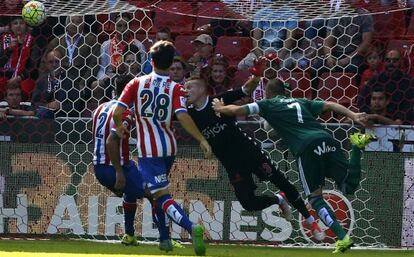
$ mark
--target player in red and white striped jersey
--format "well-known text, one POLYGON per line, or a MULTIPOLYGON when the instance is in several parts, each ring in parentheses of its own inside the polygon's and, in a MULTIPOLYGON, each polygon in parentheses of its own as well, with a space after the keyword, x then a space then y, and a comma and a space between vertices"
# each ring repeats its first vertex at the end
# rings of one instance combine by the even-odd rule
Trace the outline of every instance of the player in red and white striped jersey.
MULTIPOLYGON (((114 110, 120 102, 114 100, 102 104, 93 112, 93 128, 92 128, 94 143, 93 160, 95 175, 99 182, 120 197, 123 193, 123 202, 125 225, 125 234, 122 240, 123 243, 136 245, 137 241, 134 235, 134 220, 136 209, 136 200, 143 197, 144 193, 144 184, 143 179, 137 167, 133 161, 129 159, 129 145, 128 147, 129 133, 122 138, 117 137, 114 123, 112 118, 114 110)), ((116 86, 117 96, 121 93, 128 81, 133 80, 131 75, 120 76, 116 80, 116 86)), ((133 113, 127 109, 122 114, 122 124, 126 129, 130 130, 132 125, 132 117, 133 113)))
MULTIPOLYGON (((122 114, 129 106, 134 105, 137 130, 138 164, 146 185, 159 206, 175 222, 187 230, 192 236, 196 254, 205 254, 205 248, 203 237, 203 227, 192 223, 182 209, 172 198, 168 189, 169 185, 168 174, 172 166, 177 149, 176 140, 172 131, 172 120, 174 113, 185 130, 200 142, 200 146, 207 156, 211 156, 211 147, 196 126, 187 112, 185 92, 182 86, 172 81, 169 77, 169 68, 172 64, 175 53, 175 46, 169 41, 158 41, 151 48, 150 52, 154 69, 151 74, 133 79, 125 88, 119 100, 121 104, 116 107, 113 117, 115 123, 118 136, 123 137, 128 130, 122 125, 122 114)), ((160 238, 161 242, 165 239, 160 238)))
MULTIPOLYGON (((108 154, 107 147, 105 143, 110 134, 112 129, 115 129, 115 125, 112 118, 114 109, 120 103, 116 100, 114 100, 102 104, 94 111, 92 116, 93 126, 92 130, 94 139, 93 163, 94 165, 101 164, 112 165, 108 154)), ((129 135, 128 135, 120 140, 120 162, 121 166, 129 162, 129 144, 128 146, 129 135)), ((128 109, 123 113, 122 121, 123 119, 123 125, 130 131, 132 124, 132 117, 133 113, 128 109)))
MULTIPOLYGON (((138 156, 141 158, 151 158, 171 156, 175 156, 177 149, 176 141, 172 131, 172 117, 174 113, 178 115, 183 112, 186 112, 186 99, 182 86, 173 81, 167 76, 158 75, 155 72, 148 75, 136 78, 129 83, 125 89, 120 99, 121 103, 133 103, 135 107, 135 112, 137 131, 138 156)), ((126 109, 128 105, 124 104, 126 109)))

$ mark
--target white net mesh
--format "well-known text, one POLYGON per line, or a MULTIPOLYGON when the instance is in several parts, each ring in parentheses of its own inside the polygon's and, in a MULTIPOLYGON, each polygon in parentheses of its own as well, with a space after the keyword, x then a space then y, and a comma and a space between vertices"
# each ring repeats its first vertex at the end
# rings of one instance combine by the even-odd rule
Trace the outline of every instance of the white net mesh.
MULTIPOLYGON (((67 1, 44 1, 48 14, 48 22, 29 31, 35 38, 27 68, 29 73, 21 72, 28 84, 20 84, 24 99, 32 103, 33 120, 9 117, 7 122, 0 123, 3 134, 0 145, 2 173, 0 177, 0 233, 54 234, 64 234, 97 238, 116 238, 123 233, 123 218, 120 198, 114 197, 95 180, 91 160, 91 113, 97 105, 112 98, 116 76, 120 73, 144 74, 151 71, 147 53, 153 42, 165 35, 174 41, 186 70, 177 80, 182 79, 197 65, 221 65, 226 74, 225 78, 216 78, 208 68, 205 75, 214 94, 240 87, 247 77, 249 67, 258 56, 273 52, 278 54, 281 63, 270 67, 265 75, 270 79, 278 77, 290 83, 293 97, 316 98, 338 102, 354 110, 359 109, 365 111, 372 109, 372 91, 379 83, 388 95, 387 118, 406 124, 412 124, 412 100, 414 96, 411 84, 412 32, 410 1, 375 4, 363 1, 303 1, 67 1), (365 58, 375 52, 380 58, 397 58, 385 52, 396 48, 401 50, 406 61, 397 77, 380 75, 389 66, 370 66, 371 72, 364 77, 364 71, 371 63, 365 58), (190 42, 203 33, 211 36, 213 45, 202 50, 190 42)), ((348 232, 353 234, 359 246, 413 246, 411 214, 413 197, 409 172, 412 168, 414 131, 408 126, 396 128, 379 128, 376 132, 381 141, 372 144, 364 157, 364 178, 356 195, 348 198, 335 191, 334 185, 328 183, 325 197, 348 232), (403 197, 396 199, 394 192, 402 193, 403 197)), ((178 131, 180 150, 170 178, 172 192, 193 220, 204 224, 211 240, 219 242, 246 242, 271 244, 310 245, 315 243, 303 224, 302 218, 295 212, 295 220, 290 224, 278 215, 276 206, 254 213, 244 211, 236 199, 227 178, 226 172, 217 160, 204 160, 200 151, 183 132, 178 131)), ((260 122, 248 121, 241 125, 255 137, 296 186, 301 189, 294 159, 278 136, 266 130, 260 122)), ((146 200, 139 205, 136 220, 136 234, 144 240, 158 239, 158 232, 152 223, 150 203, 146 200)), ((347 137, 355 128, 343 123, 343 117, 329 115, 320 118, 344 149, 349 150, 347 137)), ((3 35, 7 35, 7 27, 19 9, 17 4, 2 15, 3 35)), ((15 77, 2 68, 1 94, 7 101, 7 82, 15 77)), ((260 183, 258 193, 272 194, 278 191, 269 183, 260 183)), ((189 239, 179 226, 172 225, 172 238, 189 239)), ((265 80, 251 98, 258 100, 264 97, 265 80)), ((326 231, 328 236, 323 243, 330 244, 335 241, 332 232, 326 231)), ((5 47, 6 36, 1 41, 5 47)))

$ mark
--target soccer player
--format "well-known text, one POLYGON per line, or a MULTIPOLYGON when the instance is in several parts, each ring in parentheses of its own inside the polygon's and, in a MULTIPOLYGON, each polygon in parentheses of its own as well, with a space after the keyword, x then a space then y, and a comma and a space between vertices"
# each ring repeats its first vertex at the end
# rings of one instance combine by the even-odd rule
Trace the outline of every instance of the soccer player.
MULTIPOLYGON (((125 225, 125 234, 122 239, 122 243, 129 245, 138 245, 137 240, 134 234, 134 219, 137 205, 136 200, 143 197, 144 193, 143 179, 134 162, 129 159, 129 146, 128 144, 129 134, 126 134, 124 138, 119 138, 114 131, 115 125, 112 118, 115 107, 118 105, 118 101, 113 100, 102 104, 97 107, 92 116, 93 126, 92 130, 94 139, 93 163, 96 177, 101 184, 113 192, 118 196, 123 196, 123 202, 125 225)), ((116 79, 116 88, 118 97, 127 83, 134 78, 130 75, 121 76, 116 79)), ((122 126, 129 130, 132 124, 132 112, 127 109, 121 114, 122 126)))
MULTIPOLYGON (((312 232, 317 240, 322 240, 324 235, 314 218, 309 213, 304 203, 297 190, 263 151, 258 144, 237 126, 235 118, 222 115, 217 115, 212 108, 212 98, 208 94, 208 87, 205 81, 201 79, 191 79, 186 84, 186 88, 188 92, 188 103, 193 106, 189 109, 189 113, 210 144, 215 155, 221 162, 227 171, 230 181, 234 189, 236 197, 244 208, 249 211, 255 211, 262 210, 277 203, 282 210, 282 214, 289 222, 292 218, 290 208, 285 198, 284 194, 290 202, 305 218, 309 228, 312 232), (253 173, 262 181, 270 181, 284 193, 275 196, 255 195, 255 190, 257 187, 253 179, 253 173)), ((251 71, 254 76, 246 82, 242 88, 232 91, 228 91, 219 95, 225 103, 232 103, 250 95, 257 86, 266 67, 267 60, 263 56, 251 71)))
POLYGON ((278 79, 268 82, 266 90, 266 99, 253 103, 241 106, 231 105, 226 105, 218 99, 214 99, 213 106, 215 111, 224 115, 243 115, 258 114, 262 117, 274 128, 289 147, 290 151, 296 156, 301 182, 310 203, 324 224, 330 228, 338 238, 335 249, 332 253, 340 253, 346 251, 353 245, 353 241, 346 233, 337 220, 334 213, 322 196, 322 188, 326 177, 333 179, 342 192, 352 195, 358 187, 361 177, 361 167, 360 163, 361 151, 375 136, 368 134, 355 133, 350 137, 352 148, 349 164, 340 145, 332 136, 316 119, 317 115, 327 111, 332 111, 338 114, 346 116, 356 122, 365 126, 367 119, 365 113, 355 113, 337 103, 287 97, 285 93, 285 83, 278 79))
POLYGON ((182 86, 172 81, 168 76, 175 52, 175 47, 170 41, 158 41, 150 49, 154 71, 150 74, 136 78, 129 83, 123 91, 113 115, 117 133, 119 137, 123 137, 128 131, 122 124, 122 113, 130 106, 134 104, 137 129, 138 167, 143 176, 145 184, 157 203, 168 216, 172 220, 184 228, 191 234, 196 255, 204 255, 206 250, 203 238, 204 229, 201 225, 192 223, 180 206, 174 201, 169 192, 168 174, 172 166, 177 149, 176 140, 172 131, 172 118, 174 113, 185 130, 197 140, 208 158, 211 154, 211 148, 207 141, 197 128, 187 112, 185 91, 182 86))

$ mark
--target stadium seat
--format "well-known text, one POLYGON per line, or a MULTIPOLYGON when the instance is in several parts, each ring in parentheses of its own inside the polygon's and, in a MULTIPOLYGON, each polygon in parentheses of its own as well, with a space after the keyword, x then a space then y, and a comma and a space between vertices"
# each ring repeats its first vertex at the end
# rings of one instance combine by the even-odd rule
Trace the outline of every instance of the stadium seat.
POLYGON ((193 4, 186 2, 162 2, 156 7, 155 12, 153 32, 156 32, 159 28, 168 27, 171 31, 171 33, 176 34, 190 33, 192 32, 195 21, 193 9, 193 4))
POLYGON ((212 18, 212 17, 227 18, 243 18, 243 17, 236 13, 227 6, 222 2, 199 2, 197 5, 197 18, 195 28, 197 28, 201 26, 209 23, 212 18))
POLYGON ((187 60, 189 58, 194 54, 195 50, 194 45, 190 42, 196 38, 196 36, 192 35, 178 35, 175 39, 175 45, 178 52, 183 58, 187 60))
POLYGON ((405 16, 405 11, 395 11, 393 12, 388 12, 376 14, 373 14, 374 26, 374 36, 377 38, 392 38, 403 37, 406 31, 405 16))
POLYGON ((297 71, 299 72, 283 72, 279 73, 279 76, 286 82, 290 84, 290 88, 292 97, 299 98, 307 98, 311 99, 312 97, 312 91, 311 86, 310 79, 307 77, 305 72, 297 71))
POLYGON ((321 77, 318 87, 317 92, 317 97, 323 100, 331 101, 343 104, 343 105, 348 107, 351 106, 352 102, 357 95, 358 91, 355 81, 356 74, 350 73, 343 73, 339 72, 337 73, 331 72, 333 73, 324 73, 321 77))
POLYGON ((215 54, 222 54, 228 58, 230 65, 237 66, 238 62, 244 58, 250 51, 252 47, 252 43, 250 38, 246 37, 239 37, 235 36, 233 37, 227 36, 223 36, 219 38, 216 45, 215 54))

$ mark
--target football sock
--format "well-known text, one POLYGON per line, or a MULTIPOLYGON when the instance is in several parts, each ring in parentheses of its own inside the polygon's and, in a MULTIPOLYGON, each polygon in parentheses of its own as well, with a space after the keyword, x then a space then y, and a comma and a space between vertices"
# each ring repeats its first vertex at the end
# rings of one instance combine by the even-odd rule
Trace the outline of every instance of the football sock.
POLYGON ((310 215, 310 216, 306 218, 306 222, 309 226, 310 225, 315 221, 314 217, 310 215))
POLYGON ((359 148, 355 146, 352 146, 349 163, 350 169, 351 167, 354 169, 361 169, 361 158, 362 150, 359 148))
POLYGON ((346 193, 350 194, 354 193, 357 188, 358 188, 361 178, 361 156, 362 152, 361 149, 355 146, 352 146, 349 163, 348 168, 348 173, 349 173, 347 178, 346 181, 347 186, 346 193))
POLYGON ((168 218, 163 210, 160 205, 158 205, 156 201, 153 201, 152 206, 152 215, 154 223, 156 224, 159 232, 159 238, 161 241, 169 239, 170 237, 169 225, 168 218))
POLYGON ((123 204, 124 213, 125 233, 131 236, 134 236, 134 220, 137 206, 136 202, 127 202, 126 199, 124 199, 123 204))
POLYGON ((158 205, 161 206, 164 211, 175 223, 179 225, 185 229, 191 234, 192 232, 192 227, 193 223, 192 223, 184 212, 182 208, 173 200, 169 194, 168 194, 158 197, 156 201, 158 205))
POLYGON ((309 201, 312 205, 312 206, 316 211, 318 215, 322 222, 332 230, 337 237, 341 240, 346 236, 346 233, 337 220, 332 210, 331 209, 321 196, 316 196, 314 197, 309 197, 309 201))

